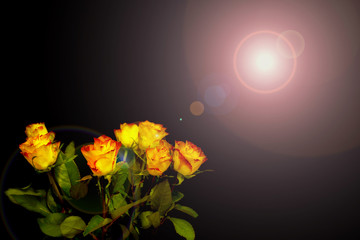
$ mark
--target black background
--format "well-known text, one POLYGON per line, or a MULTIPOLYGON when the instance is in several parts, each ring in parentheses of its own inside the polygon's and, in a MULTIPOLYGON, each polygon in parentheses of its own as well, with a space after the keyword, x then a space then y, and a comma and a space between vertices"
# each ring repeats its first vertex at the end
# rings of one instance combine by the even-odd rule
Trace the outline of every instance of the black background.
MULTIPOLYGON (((199 214, 198 219, 185 218, 193 224, 196 232, 196 239, 360 239, 359 219, 360 213, 360 147, 326 157, 292 157, 268 152, 257 148, 234 136, 211 115, 206 113, 200 117, 193 117, 188 109, 191 102, 196 100, 197 94, 189 75, 185 60, 182 30, 186 1, 167 1, 155 4, 151 1, 107 2, 97 3, 68 1, 39 3, 33 2, 15 2, 3 9, 8 15, 3 23, 5 32, 2 37, 6 42, 3 46, 4 56, 1 99, 3 111, 2 160, 3 164, 25 139, 24 126, 34 122, 45 122, 49 129, 61 125, 75 125, 89 128, 113 137, 113 129, 118 128, 120 123, 148 120, 164 124, 170 134, 168 140, 190 140, 201 147, 209 159, 201 168, 217 170, 210 173, 205 173, 185 183, 178 189, 186 194, 183 203, 195 209, 199 214)), ((11 209, 13 215, 8 220, 10 224, 26 224, 34 235, 40 233, 36 225, 34 215, 9 203, 6 197, 2 200, 7 211, 11 209)), ((11 165, 19 166, 14 182, 6 181, 4 188, 18 186, 34 175, 25 172, 29 170, 25 162, 11 165)), ((179 239, 171 225, 167 223, 158 234, 158 238, 179 239)), ((23 231, 18 233, 20 240, 30 233, 23 231)), ((67 142, 71 140, 60 134, 60 141, 67 142)))

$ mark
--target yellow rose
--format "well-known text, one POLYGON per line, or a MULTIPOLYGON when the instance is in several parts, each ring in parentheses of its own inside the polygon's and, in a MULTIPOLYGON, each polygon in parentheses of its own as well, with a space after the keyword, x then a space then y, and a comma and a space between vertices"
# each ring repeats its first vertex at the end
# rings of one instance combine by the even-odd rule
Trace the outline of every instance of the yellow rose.
POLYGON ((159 145, 154 148, 150 148, 146 150, 147 166, 147 170, 151 175, 155 176, 159 176, 161 175, 167 170, 171 163, 172 159, 172 146, 167 141, 163 140, 161 140, 159 144, 159 145))
POLYGON ((35 169, 40 170, 45 170, 56 162, 58 154, 60 150, 60 142, 53 143, 54 138, 56 133, 51 132, 44 135, 40 135, 32 137, 28 137, 26 142, 19 146, 21 153, 26 159, 35 169))
POLYGON ((207 158, 201 149, 192 143, 188 141, 185 143, 181 141, 175 141, 175 147, 173 156, 174 166, 174 170, 184 175, 184 176, 193 174, 194 172, 198 170, 201 165, 207 160, 207 158))
POLYGON ((48 133, 47 128, 46 128, 44 123, 35 123, 27 126, 25 132, 28 138, 33 137, 44 135, 48 133))
POLYGON ((165 128, 160 124, 156 124, 148 121, 144 121, 139 123, 139 133, 138 142, 140 150, 144 152, 149 148, 153 148, 157 146, 159 144, 161 139, 165 137, 165 136, 169 134, 165 132, 166 128, 165 128))
POLYGON ((122 145, 128 148, 132 147, 136 147, 138 143, 138 136, 139 128, 137 124, 133 123, 129 124, 125 123, 120 125, 120 129, 115 129, 114 132, 115 135, 117 140, 118 141, 122 143, 122 145))
POLYGON ((86 160, 88 165, 92 171, 95 176, 101 176, 109 174, 114 170, 116 164, 116 160, 118 152, 121 146, 121 143, 111 139, 112 138, 103 135, 98 138, 94 138, 94 144, 83 146, 81 149, 81 151, 86 160))

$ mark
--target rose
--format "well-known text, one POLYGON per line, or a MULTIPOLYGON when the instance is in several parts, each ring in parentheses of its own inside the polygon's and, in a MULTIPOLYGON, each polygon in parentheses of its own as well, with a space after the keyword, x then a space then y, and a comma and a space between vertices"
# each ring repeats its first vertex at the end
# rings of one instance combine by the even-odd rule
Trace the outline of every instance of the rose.
POLYGON ((118 141, 122 143, 122 145, 128 148, 133 148, 137 147, 138 142, 138 138, 139 128, 137 124, 133 123, 129 124, 125 123, 120 125, 120 129, 115 129, 114 132, 115 135, 117 140, 118 141))
POLYGON ((147 171, 148 171, 150 175, 156 176, 160 176, 161 175, 167 170, 170 165, 172 161, 172 149, 173 147, 167 141, 163 140, 161 140, 159 144, 159 145, 154 148, 150 148, 146 150, 147 167, 147 171))
POLYGON ((184 142, 180 141, 175 141, 175 145, 173 157, 174 166, 174 170, 175 170, 185 176, 193 174, 194 172, 198 170, 201 165, 207 160, 207 158, 201 149, 194 144, 189 141, 184 142))
POLYGON ((35 123, 27 126, 25 132, 28 138, 33 137, 44 135, 48 133, 47 129, 46 128, 44 123, 35 123))
POLYGON ((139 133, 138 142, 140 150, 144 152, 149 148, 153 148, 159 145, 161 139, 165 137, 165 136, 169 134, 165 132, 166 128, 165 128, 160 124, 156 124, 148 121, 144 121, 139 123, 139 133))
POLYGON ((43 129, 36 128, 39 130, 30 131, 30 127, 28 136, 32 136, 34 137, 28 137, 26 141, 19 146, 21 153, 25 158, 35 169, 43 171, 44 170, 48 170, 48 168, 56 162, 58 154, 60 150, 60 142, 53 143, 55 136, 54 132, 47 133, 43 135, 34 136, 35 133, 44 133, 43 129))
POLYGON ((81 151, 86 160, 88 165, 92 171, 95 176, 102 176, 107 175, 113 172, 116 164, 116 158, 119 150, 121 146, 121 143, 111 139, 110 137, 103 135, 98 138, 94 138, 94 144, 83 146, 81 149, 81 151))

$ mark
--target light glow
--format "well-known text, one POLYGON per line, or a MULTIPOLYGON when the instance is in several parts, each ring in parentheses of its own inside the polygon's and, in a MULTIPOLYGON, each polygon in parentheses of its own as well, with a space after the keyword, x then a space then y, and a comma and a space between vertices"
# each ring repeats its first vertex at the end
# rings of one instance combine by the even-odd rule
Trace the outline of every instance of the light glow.
MULTIPOLYGON (((264 94, 268 94, 276 92, 286 87, 291 81, 295 74, 297 62, 295 50, 291 43, 285 37, 278 33, 273 31, 268 30, 259 31, 253 32, 244 37, 237 46, 233 58, 233 65, 235 73, 238 79, 245 87, 254 92, 264 94), (241 72, 239 63, 241 63, 241 59, 239 59, 239 54, 242 50, 243 46, 248 42, 254 37, 263 36, 272 36, 280 39, 286 44, 290 51, 293 57, 292 59, 292 66, 290 71, 290 75, 280 84, 271 88, 267 89, 260 89, 252 84, 245 80, 243 75, 247 73, 241 72)), ((269 54, 265 52, 261 52, 258 57, 255 58, 255 65, 258 69, 254 72, 256 73, 260 70, 264 72, 274 69, 275 65, 274 54, 269 54)), ((276 50, 276 46, 274 42, 274 47, 276 50)), ((257 76, 253 76, 251 77, 257 78, 257 76)))
POLYGON ((275 70, 277 66, 276 67, 277 64, 276 55, 270 51, 259 51, 259 52, 255 54, 254 64, 256 69, 262 73, 269 73, 275 70))
POLYGON ((271 1, 231 1, 231 4, 223 4, 223 1, 188 1, 184 23, 184 46, 189 73, 206 107, 207 113, 216 116, 220 123, 236 136, 260 148, 278 153, 296 156, 324 156, 360 146, 360 131, 359 96, 358 89, 352 85, 358 82, 356 63, 360 48, 360 16, 354 1, 331 1, 325 8, 323 1, 278 1, 278 5, 271 1), (277 63, 269 73, 259 71, 254 63, 255 52, 276 51, 277 63), (208 101, 205 93, 210 86, 228 84, 229 94, 219 108, 208 103, 218 103, 221 95, 216 91, 211 91, 206 94, 212 101, 208 101), (258 33, 262 29, 267 29, 270 33, 258 33), (216 80, 206 80, 211 76, 217 76, 216 80), (292 77, 295 60, 296 70, 292 77), (287 43, 291 42, 294 52, 287 43), (287 84, 289 77, 291 81, 287 84), (238 53, 234 52, 238 48, 238 53))

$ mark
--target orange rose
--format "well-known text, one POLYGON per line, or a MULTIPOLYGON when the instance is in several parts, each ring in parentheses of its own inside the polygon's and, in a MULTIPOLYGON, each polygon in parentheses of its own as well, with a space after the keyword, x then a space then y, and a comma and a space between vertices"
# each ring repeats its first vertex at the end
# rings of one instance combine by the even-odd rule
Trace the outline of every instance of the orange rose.
POLYGON ((139 128, 137 124, 133 123, 129 124, 125 123, 120 125, 120 129, 115 129, 114 131, 117 141, 121 142, 123 146, 128 147, 126 148, 136 147, 138 143, 138 136, 139 128))
POLYGON ((109 174, 114 170, 116 163, 116 158, 119 150, 122 144, 110 138, 104 135, 103 135, 98 138, 94 138, 94 144, 90 145, 82 146, 81 151, 86 160, 88 165, 92 171, 95 176, 101 176, 109 174))
POLYGON ((46 128, 44 123, 35 123, 27 126, 25 132, 28 138, 33 137, 44 135, 48 133, 47 128, 46 128))
POLYGON ((151 175, 155 176, 159 176, 161 175, 167 170, 171 163, 172 159, 172 146, 167 141, 163 140, 161 140, 159 144, 159 145, 154 148, 150 148, 146 150, 147 164, 147 170, 151 175))
POLYGON ((165 137, 165 136, 169 134, 165 132, 166 128, 165 128, 160 124, 156 124, 148 121, 144 121, 139 123, 139 148, 144 152, 149 148, 153 148, 159 145, 161 139, 165 137))
POLYGON ((193 174, 194 172, 198 170, 201 165, 207 160, 207 158, 200 148, 188 141, 185 143, 181 141, 175 141, 175 148, 173 156, 174 166, 174 170, 175 170, 185 176, 193 174))
POLYGON ((38 133, 42 131, 43 134, 43 130, 38 130, 40 131, 35 130, 28 134, 28 136, 32 136, 34 137, 28 137, 26 142, 19 146, 21 153, 26 159, 35 169, 40 170, 46 170, 52 165, 56 162, 58 154, 60 150, 60 142, 53 143, 55 136, 54 132, 47 133, 43 135, 34 136, 32 134, 38 133))

